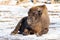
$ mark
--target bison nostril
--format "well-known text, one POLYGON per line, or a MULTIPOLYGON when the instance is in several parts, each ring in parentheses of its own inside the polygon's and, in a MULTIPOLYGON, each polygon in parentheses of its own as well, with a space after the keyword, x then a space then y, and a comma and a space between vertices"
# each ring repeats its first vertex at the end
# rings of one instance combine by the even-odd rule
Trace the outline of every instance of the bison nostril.
POLYGON ((40 12, 42 11, 37 11, 40 12))
POLYGON ((41 15, 43 13, 40 11, 38 11, 38 15, 41 15))

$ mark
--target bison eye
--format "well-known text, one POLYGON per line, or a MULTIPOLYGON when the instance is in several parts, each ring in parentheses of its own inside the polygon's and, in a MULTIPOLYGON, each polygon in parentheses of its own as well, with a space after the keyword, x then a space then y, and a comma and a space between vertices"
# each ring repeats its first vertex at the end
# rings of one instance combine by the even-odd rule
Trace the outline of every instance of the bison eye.
POLYGON ((42 13, 42 11, 38 11, 38 14, 41 15, 42 13))
POLYGON ((37 11, 40 13, 42 11, 37 11))
POLYGON ((31 15, 34 16, 34 13, 31 15))

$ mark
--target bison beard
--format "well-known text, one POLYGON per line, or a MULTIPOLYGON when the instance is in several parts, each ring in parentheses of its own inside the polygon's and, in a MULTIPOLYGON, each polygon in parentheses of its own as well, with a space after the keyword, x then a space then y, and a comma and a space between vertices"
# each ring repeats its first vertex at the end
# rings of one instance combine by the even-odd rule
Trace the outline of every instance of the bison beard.
POLYGON ((28 25, 27 21, 27 17, 24 17, 21 22, 21 26, 19 30, 19 34, 27 35, 28 34, 33 34, 29 32, 33 29, 28 25))
POLYGON ((41 36, 42 34, 46 34, 48 32, 49 28, 49 22, 50 24, 49 17, 47 11, 47 9, 45 5, 40 5, 42 6, 37 6, 30 8, 30 10, 28 12, 28 16, 21 19, 21 21, 19 21, 19 22, 14 30, 11 34, 17 34, 17 33, 26 35, 31 34, 36 34, 37 36, 41 36), (19 32, 18 33, 18 31, 19 31, 19 32))

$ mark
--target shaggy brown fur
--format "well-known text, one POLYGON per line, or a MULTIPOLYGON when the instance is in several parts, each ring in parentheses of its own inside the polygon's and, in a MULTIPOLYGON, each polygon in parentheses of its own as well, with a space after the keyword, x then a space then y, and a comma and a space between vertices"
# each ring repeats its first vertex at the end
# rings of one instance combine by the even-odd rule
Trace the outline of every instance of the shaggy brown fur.
MULTIPOLYGON (((22 29, 23 31, 22 33, 25 33, 25 34, 30 34, 30 33, 33 33, 39 36, 39 35, 46 34, 48 31, 49 30, 49 23, 50 23, 47 9, 45 5, 41 5, 41 6, 35 6, 35 7, 30 8, 29 12, 28 12, 28 17, 25 17, 25 19, 23 18, 23 20, 25 20, 24 23, 21 21, 18 23, 18 25, 16 26, 15 30, 12 32, 12 34, 17 34, 18 33, 18 29, 20 29, 20 28, 24 28, 24 29, 22 29), (25 25, 26 24, 27 26, 25 27, 20 25, 25 25), (24 23, 26 23, 24 24, 24 23)), ((21 30, 20 30, 21 31, 21 30)))

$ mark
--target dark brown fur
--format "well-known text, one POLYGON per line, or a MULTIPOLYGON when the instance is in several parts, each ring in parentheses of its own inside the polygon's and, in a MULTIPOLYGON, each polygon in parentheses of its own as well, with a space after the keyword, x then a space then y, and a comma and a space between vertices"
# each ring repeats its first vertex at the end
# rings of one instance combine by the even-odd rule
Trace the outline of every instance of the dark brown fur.
MULTIPOLYGON (((49 29, 49 25, 50 21, 49 22, 49 17, 47 9, 45 5, 40 5, 42 6, 37 6, 30 8, 29 13, 28 11, 28 16, 26 20, 27 24, 29 25, 27 29, 27 27, 24 28, 23 34, 24 33, 28 34, 33 33, 39 36, 39 35, 46 34, 47 33, 49 29), (29 30, 29 28, 30 28, 30 29, 29 30)), ((13 34, 17 34, 18 33, 18 29, 22 28, 21 27, 20 24, 21 26, 21 21, 20 21, 13 32, 11 33, 13 34)), ((23 25, 23 24, 22 23, 22 25, 23 25)))

